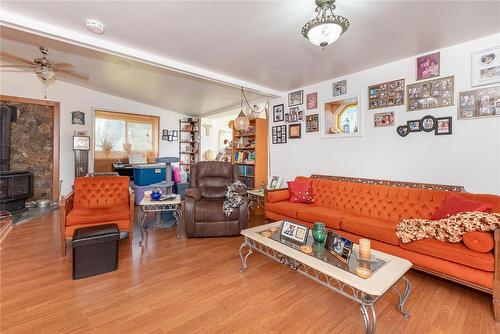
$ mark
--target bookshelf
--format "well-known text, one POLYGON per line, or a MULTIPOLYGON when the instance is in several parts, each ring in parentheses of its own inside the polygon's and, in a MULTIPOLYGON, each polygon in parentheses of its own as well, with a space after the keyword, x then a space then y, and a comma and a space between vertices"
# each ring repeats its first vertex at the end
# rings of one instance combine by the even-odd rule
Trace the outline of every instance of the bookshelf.
POLYGON ((187 172, 190 172, 190 165, 196 163, 200 160, 200 120, 190 119, 186 120, 179 120, 179 153, 180 161, 179 165, 181 169, 187 172))
POLYGON ((267 120, 258 118, 250 121, 250 126, 247 132, 241 134, 234 130, 233 131, 232 163, 236 165, 240 181, 244 183, 248 188, 252 189, 259 188, 263 182, 267 188, 268 164, 268 127, 267 120))

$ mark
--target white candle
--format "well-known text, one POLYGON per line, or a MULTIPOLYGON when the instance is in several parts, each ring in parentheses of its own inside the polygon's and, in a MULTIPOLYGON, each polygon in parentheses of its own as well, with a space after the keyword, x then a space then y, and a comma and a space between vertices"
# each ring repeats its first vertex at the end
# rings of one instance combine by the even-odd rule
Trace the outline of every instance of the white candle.
POLYGON ((359 252, 360 258, 365 260, 369 260, 371 259, 371 255, 370 248, 371 244, 369 239, 359 239, 359 252))

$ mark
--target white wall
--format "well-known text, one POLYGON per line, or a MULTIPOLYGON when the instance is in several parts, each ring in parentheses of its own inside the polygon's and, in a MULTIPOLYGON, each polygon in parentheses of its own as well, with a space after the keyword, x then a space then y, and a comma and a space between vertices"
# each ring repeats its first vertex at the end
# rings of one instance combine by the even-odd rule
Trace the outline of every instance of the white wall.
MULTIPOLYGON (((73 85, 57 80, 48 87, 47 99, 60 102, 60 177, 63 181, 62 192, 67 194, 71 189, 74 177, 74 154, 72 148, 72 137, 76 131, 87 131, 92 138, 94 121, 93 108, 148 115, 160 116, 160 130, 165 129, 173 130, 179 127, 178 120, 184 115, 145 104, 73 85), (86 124, 82 126, 71 124, 71 111, 80 111, 85 112, 86 124)), ((2 72, 0 86, 0 94, 37 99, 43 99, 41 82, 33 74, 24 72, 2 72)), ((178 156, 178 142, 163 141, 160 137, 159 156, 178 156)), ((89 156, 90 170, 92 170, 93 157, 89 156)))
MULTIPOLYGON (((298 89, 304 89, 304 101, 307 93, 318 92, 319 106, 322 101, 332 99, 332 82, 347 79, 347 95, 361 95, 362 137, 348 138, 321 139, 319 133, 305 133, 305 125, 302 126, 302 139, 289 139, 287 144, 270 144, 271 168, 271 175, 281 175, 287 181, 298 175, 321 174, 422 182, 464 185, 467 191, 474 192, 500 194, 500 117, 468 120, 457 120, 458 92, 471 89, 471 52, 499 45, 500 34, 496 34, 441 50, 441 77, 455 75, 455 106, 421 111, 406 112, 406 106, 391 107, 374 110, 367 110, 367 89, 369 85, 404 78, 407 85, 415 82, 415 56, 366 70, 298 89), (453 135, 436 136, 432 133, 411 133, 406 137, 400 137, 396 132, 396 126, 406 124, 407 120, 419 119, 428 114, 436 117, 453 116, 453 135), (395 126, 383 128, 373 128, 373 113, 383 111, 395 111, 395 126)), ((287 93, 284 98, 272 100, 271 106, 283 103, 287 109, 287 93)), ((319 110, 308 110, 306 114, 319 113, 319 110)), ((273 123, 270 115, 270 131, 273 123)), ((305 110, 305 104, 300 109, 305 110)))
MULTIPOLYGON (((205 129, 202 125, 201 132, 201 160, 205 160, 204 155, 205 152, 210 149, 214 152, 215 157, 219 151, 218 142, 219 144, 219 131, 225 131, 231 134, 232 130, 228 126, 229 121, 233 120, 236 118, 239 111, 238 111, 233 115, 225 115, 220 117, 202 118, 202 124, 211 124, 212 126, 207 137, 205 129)), ((229 135, 229 139, 231 140, 232 135, 229 135)))

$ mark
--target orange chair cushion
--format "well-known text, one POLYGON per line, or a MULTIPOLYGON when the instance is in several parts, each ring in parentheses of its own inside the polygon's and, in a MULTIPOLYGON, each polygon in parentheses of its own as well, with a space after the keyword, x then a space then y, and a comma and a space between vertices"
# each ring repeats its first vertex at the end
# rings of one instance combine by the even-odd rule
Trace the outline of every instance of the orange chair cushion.
POLYGON ((274 203, 275 202, 284 201, 288 201, 289 197, 289 193, 288 189, 282 189, 284 190, 271 191, 267 193, 266 200, 268 202, 274 203))
POLYGON ((79 209, 112 208, 120 206, 129 205, 129 185, 130 179, 126 176, 102 176, 98 177, 84 177, 76 178, 74 182, 74 208, 79 209))
POLYGON ((351 217, 347 212, 316 206, 318 207, 311 207, 301 210, 297 212, 297 218, 314 223, 315 222, 319 222, 324 223, 327 227, 335 229, 341 229, 341 220, 351 217))
POLYGON ((69 212, 66 217, 66 226, 82 225, 89 224, 104 223, 108 223, 125 220, 130 221, 129 212, 129 206, 117 206, 119 207, 110 208, 78 209, 74 209, 69 212))
POLYGON ((397 223, 389 221, 366 217, 352 216, 341 221, 341 228, 346 231, 384 242, 394 245, 399 245, 399 240, 396 235, 396 227, 397 223))
MULTIPOLYGON (((67 226, 65 230, 65 234, 66 238, 72 238, 74 232, 77 228, 81 228, 98 225, 109 224, 110 222, 101 222, 103 223, 87 224, 77 225, 67 226)), ((111 222, 117 224, 120 231, 129 231, 130 229, 130 225, 129 220, 122 220, 120 221, 115 221, 111 222)))
POLYGON ((266 206, 266 210, 269 211, 282 215, 293 218, 297 218, 297 212, 299 211, 313 206, 312 204, 300 203, 293 203, 286 201, 282 201, 280 202, 267 203, 266 206))
POLYGON ((468 248, 462 243, 450 243, 432 239, 422 239, 424 240, 415 241, 405 244, 401 243, 399 247, 409 250, 434 257, 443 259, 475 268, 492 272, 494 271, 494 257, 492 252, 486 253, 479 253, 468 248))
POLYGON ((491 252, 494 248, 494 240, 493 233, 489 232, 466 232, 463 236, 463 242, 467 248, 477 252, 484 253, 491 252))

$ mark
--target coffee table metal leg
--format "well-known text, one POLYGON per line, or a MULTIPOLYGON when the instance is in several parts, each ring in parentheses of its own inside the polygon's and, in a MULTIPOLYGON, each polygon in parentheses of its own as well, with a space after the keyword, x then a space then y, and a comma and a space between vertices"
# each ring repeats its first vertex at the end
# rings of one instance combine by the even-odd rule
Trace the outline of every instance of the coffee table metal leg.
POLYGON ((373 303, 368 305, 360 303, 360 308, 364 323, 365 331, 366 334, 372 334, 375 332, 377 321, 377 320, 375 311, 373 303), (370 318, 370 314, 371 312, 371 316, 370 318))
POLYGON ((182 207, 179 203, 176 208, 173 214, 176 220, 176 239, 179 240, 181 239, 181 226, 183 219, 182 207))
POLYGON ((145 227, 147 215, 147 212, 141 207, 138 217, 140 232, 141 238, 139 242, 139 245, 141 248, 144 240, 145 227))
POLYGON ((394 284, 393 289, 395 291, 399 298, 399 302, 397 306, 399 310, 403 315, 406 320, 410 317, 410 312, 406 310, 405 310, 404 306, 407 300, 412 289, 412 287, 410 281, 404 276, 401 278, 404 280, 405 284, 405 288, 402 295, 399 290, 399 289, 396 284, 395 286, 394 284))
POLYGON ((247 259, 249 255, 253 253, 252 249, 245 243, 247 242, 243 242, 240 247, 239 250, 240 260, 241 258, 242 264, 242 268, 240 269, 240 273, 243 274, 247 268, 248 267, 247 263, 247 259), (243 253, 243 249, 244 247, 248 247, 248 252, 244 257, 243 253))

